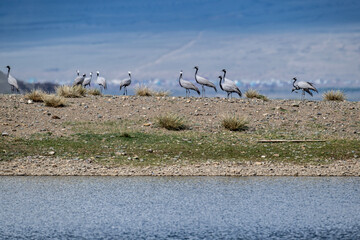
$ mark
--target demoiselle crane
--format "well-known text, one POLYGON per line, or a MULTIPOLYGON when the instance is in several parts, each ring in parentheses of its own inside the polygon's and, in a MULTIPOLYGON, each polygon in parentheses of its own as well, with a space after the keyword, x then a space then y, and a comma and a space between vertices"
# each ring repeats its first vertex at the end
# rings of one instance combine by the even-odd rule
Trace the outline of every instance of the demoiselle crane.
POLYGON ((11 91, 14 92, 15 92, 15 89, 18 93, 20 92, 19 89, 18 84, 16 79, 10 75, 10 68, 11 70, 10 66, 6 66, 6 67, 8 70, 7 76, 8 82, 11 87, 11 91))
POLYGON ((186 96, 187 98, 190 94, 190 90, 194 90, 195 91, 200 95, 200 91, 199 90, 194 84, 189 81, 183 79, 182 77, 183 73, 181 69, 179 79, 179 85, 184 88, 186 89, 186 96))
POLYGON ((81 75, 83 76, 79 76, 75 78, 73 86, 82 85, 86 76, 86 74, 81 75))
POLYGON ((89 76, 90 74, 90 77, 85 78, 83 82, 83 87, 89 86, 90 88, 90 84, 92 79, 92 74, 94 73, 90 72, 89 76))
POLYGON ((297 82, 297 78, 295 76, 293 79, 293 87, 292 92, 298 90, 302 90, 302 100, 306 99, 305 98, 305 93, 306 91, 309 95, 313 96, 312 92, 310 91, 314 91, 318 93, 318 91, 313 84, 314 83, 302 81, 297 82))
POLYGON ((131 83, 131 73, 129 70, 128 74, 129 76, 130 77, 122 80, 121 79, 120 86, 120 92, 122 88, 123 86, 124 88, 124 94, 122 95, 127 95, 127 85, 128 87, 131 83))
POLYGON ((234 92, 238 94, 240 98, 242 95, 242 94, 240 90, 235 83, 235 82, 226 78, 226 70, 224 69, 222 70, 224 74, 220 81, 220 86, 222 90, 227 92, 228 96, 227 95, 228 99, 230 94, 231 98, 232 98, 232 93, 234 92))
POLYGON ((198 72, 199 67, 197 66, 195 66, 194 69, 196 69, 195 74, 195 78, 196 82, 202 86, 202 97, 204 97, 205 93, 205 86, 209 87, 214 88, 215 92, 217 92, 217 90, 214 84, 207 79, 203 77, 202 77, 197 74, 198 72))
POLYGON ((100 74, 98 70, 97 73, 97 84, 100 85, 101 92, 102 92, 102 88, 104 88, 106 91, 107 87, 106 81, 104 77, 100 77, 100 74))

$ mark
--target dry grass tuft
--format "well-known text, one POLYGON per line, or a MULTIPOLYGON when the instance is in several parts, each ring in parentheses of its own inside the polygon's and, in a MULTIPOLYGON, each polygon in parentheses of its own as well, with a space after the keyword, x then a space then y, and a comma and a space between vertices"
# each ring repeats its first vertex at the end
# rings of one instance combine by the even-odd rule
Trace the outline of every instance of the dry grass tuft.
POLYGON ((177 130, 175 131, 187 129, 187 125, 185 123, 184 118, 173 114, 166 114, 168 115, 164 115, 157 117, 156 121, 159 126, 168 130, 177 130))
POLYGON ((95 96, 101 96, 102 95, 100 91, 101 90, 95 89, 89 89, 88 91, 87 89, 87 94, 95 96))
POLYGON ((60 86, 56 88, 56 92, 58 96, 61 96, 67 98, 77 98, 85 96, 86 92, 86 90, 83 86, 79 85, 75 86, 69 86, 63 85, 65 86, 60 86))
POLYGON ((43 100, 46 106, 58 108, 56 107, 62 107, 66 106, 66 101, 64 97, 53 95, 47 95, 47 94, 43 96, 43 100))
POLYGON ((239 118, 235 116, 226 116, 222 118, 221 124, 222 126, 227 129, 231 131, 244 131, 248 129, 248 125, 247 127, 248 121, 244 118, 239 118))
POLYGON ((151 89, 145 86, 140 86, 136 88, 135 91, 137 96, 153 96, 154 93, 153 92, 151 89))
POLYGON ((342 91, 338 90, 337 91, 331 90, 332 91, 328 91, 323 94, 323 100, 328 101, 344 101, 346 98, 345 94, 342 91))
POLYGON ((43 98, 46 93, 41 90, 33 90, 29 93, 28 93, 25 95, 25 99, 29 99, 33 101, 34 102, 43 102, 43 98))
POLYGON ((263 99, 261 100, 267 101, 269 100, 266 96, 259 94, 256 90, 252 89, 250 89, 245 92, 245 96, 250 99, 254 98, 259 99, 263 99))

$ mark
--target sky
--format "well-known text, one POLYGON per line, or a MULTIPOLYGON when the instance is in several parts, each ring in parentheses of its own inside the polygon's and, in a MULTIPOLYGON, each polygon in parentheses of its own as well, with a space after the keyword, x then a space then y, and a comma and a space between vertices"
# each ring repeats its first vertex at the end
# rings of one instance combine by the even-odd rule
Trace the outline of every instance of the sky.
POLYGON ((228 0, 206 1, 202 0, 104 1, 91 0, 83 1, 51 0, 0 0, 0 64, 12 66, 12 76, 30 82, 55 82, 61 84, 70 84, 75 77, 77 68, 83 73, 100 71, 112 87, 110 93, 119 92, 115 87, 131 70, 134 85, 143 84, 158 89, 168 89, 175 93, 184 94, 177 82, 180 70, 184 70, 184 78, 194 81, 194 65, 199 66, 199 74, 216 83, 222 68, 228 69, 227 77, 236 81, 240 89, 252 87, 271 92, 291 88, 291 79, 295 76, 300 80, 313 81, 321 89, 336 88, 360 89, 360 1, 340 0, 280 0, 276 1, 264 0, 228 0))

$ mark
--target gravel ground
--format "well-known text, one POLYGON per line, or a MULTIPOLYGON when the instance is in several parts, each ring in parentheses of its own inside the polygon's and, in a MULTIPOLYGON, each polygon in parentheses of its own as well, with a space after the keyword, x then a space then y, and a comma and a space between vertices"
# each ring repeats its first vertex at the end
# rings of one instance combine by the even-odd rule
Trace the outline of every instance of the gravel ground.
MULTIPOLYGON (((0 95, 0 132, 4 138, 11 137, 29 138, 32 134, 48 132, 54 137, 71 135, 75 131, 65 123, 82 121, 89 122, 96 122, 126 120, 137 124, 130 125, 133 131, 157 132, 166 130, 152 127, 155 118, 161 114, 174 113, 185 117, 191 127, 191 131, 210 132, 224 131, 220 126, 220 121, 223 116, 231 114, 247 118, 249 122, 249 135, 253 132, 268 132, 273 130, 296 134, 300 138, 317 136, 322 139, 360 139, 360 102, 339 102, 280 100, 271 100, 267 102, 260 100, 245 99, 201 98, 166 97, 104 96, 92 96, 75 99, 67 99, 68 106, 61 108, 46 107, 43 103, 30 103, 21 95, 0 95)), ((0 160, 0 175, 166 175, 309 175, 313 176, 324 175, 359 175, 359 159, 353 159, 320 166, 300 166, 266 163, 250 163, 242 165, 232 164, 202 164, 198 165, 139 168, 129 166, 113 168, 82 161, 35 156, 22 159, 15 159, 5 162, 0 160)))

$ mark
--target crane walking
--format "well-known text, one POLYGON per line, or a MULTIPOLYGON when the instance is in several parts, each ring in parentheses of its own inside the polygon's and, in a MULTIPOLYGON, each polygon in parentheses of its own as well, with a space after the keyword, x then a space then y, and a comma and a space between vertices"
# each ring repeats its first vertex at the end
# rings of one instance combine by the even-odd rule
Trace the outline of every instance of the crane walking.
POLYGON ((120 92, 122 88, 123 86, 124 88, 124 94, 122 95, 127 95, 127 85, 128 87, 131 83, 131 73, 129 70, 128 74, 129 76, 130 77, 122 80, 121 79, 120 86, 120 92))
POLYGON ((297 82, 297 78, 295 76, 293 79, 293 87, 292 92, 298 90, 302 90, 302 96, 301 100, 304 100, 305 98, 305 92, 307 92, 310 96, 314 96, 313 95, 311 91, 314 91, 318 93, 318 91, 313 84, 314 83, 302 81, 297 82))
POLYGON ((215 92, 217 92, 217 90, 214 84, 207 79, 203 77, 202 77, 197 74, 198 72, 199 67, 197 66, 195 66, 194 69, 196 69, 195 74, 195 81, 202 86, 202 97, 204 97, 205 93, 205 86, 209 87, 214 88, 215 92))
POLYGON ((182 77, 183 73, 181 69, 179 79, 179 85, 184 88, 186 89, 186 96, 187 98, 190 94, 190 90, 194 90, 195 91, 200 95, 200 91, 199 90, 194 84, 189 81, 183 79, 182 77))

